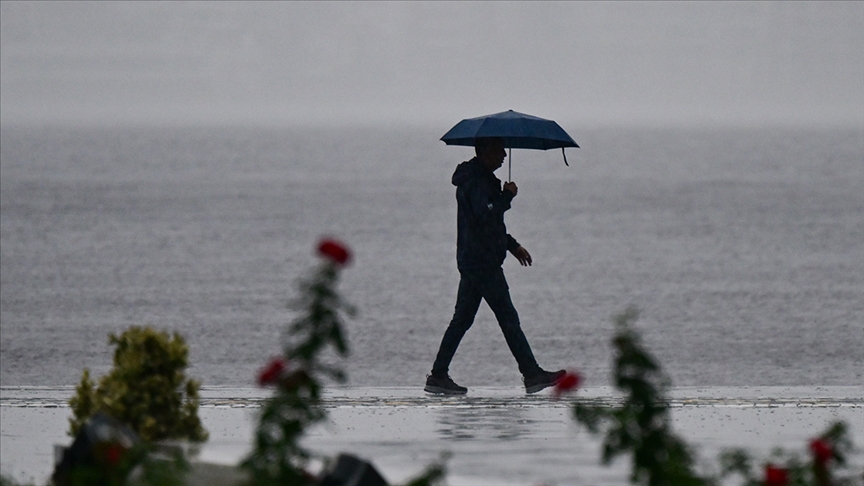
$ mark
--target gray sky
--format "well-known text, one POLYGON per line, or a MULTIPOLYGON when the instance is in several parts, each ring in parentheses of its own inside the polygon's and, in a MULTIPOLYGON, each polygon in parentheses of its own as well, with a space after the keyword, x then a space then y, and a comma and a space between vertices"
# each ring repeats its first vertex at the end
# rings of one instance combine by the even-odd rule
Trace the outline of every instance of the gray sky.
POLYGON ((361 122, 455 123, 458 119, 512 109, 565 122, 582 124, 649 123, 679 124, 802 123, 864 126, 864 2, 627 3, 623 2, 429 3, 405 2, 365 3, 305 2, 275 3, 1 2, 0 116, 3 124, 51 122, 115 123, 338 123, 361 122))

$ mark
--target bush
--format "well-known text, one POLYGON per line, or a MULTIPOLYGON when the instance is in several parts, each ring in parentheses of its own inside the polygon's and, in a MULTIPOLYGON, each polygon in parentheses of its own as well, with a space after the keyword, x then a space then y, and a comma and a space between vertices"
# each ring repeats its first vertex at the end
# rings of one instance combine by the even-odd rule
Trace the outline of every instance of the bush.
POLYGON ((300 314, 288 327, 287 339, 281 356, 273 360, 259 375, 258 384, 275 387, 275 394, 264 403, 255 435, 253 452, 242 462, 242 467, 249 471, 256 486, 309 485, 317 482, 305 469, 310 454, 299 443, 306 428, 326 418, 326 412, 321 402, 321 391, 324 378, 329 377, 338 381, 345 381, 345 374, 340 368, 322 363, 321 355, 330 348, 340 356, 346 356, 349 350, 343 323, 343 315, 354 315, 354 308, 342 300, 336 288, 341 270, 350 261, 350 251, 340 242, 327 239, 318 244, 318 253, 323 257, 322 264, 308 278, 301 281, 299 287, 300 295, 290 306, 300 314))
POLYGON ((70 420, 70 436, 76 436, 84 424, 96 413, 102 412, 125 423, 144 440, 149 442, 167 439, 187 439, 193 441, 205 441, 208 435, 198 418, 199 393, 200 384, 195 380, 186 378, 184 371, 187 366, 188 348, 183 338, 176 332, 172 335, 147 327, 133 326, 119 336, 109 334, 109 344, 116 345, 113 360, 113 367, 109 374, 100 379, 98 387, 94 387, 89 370, 85 369, 75 394, 69 402, 74 415, 70 420))
POLYGON ((620 407, 609 409, 577 402, 573 409, 575 419, 593 433, 606 432, 603 448, 602 462, 607 465, 619 455, 630 454, 632 463, 631 483, 649 486, 698 486, 711 484, 710 480, 700 477, 694 470, 695 458, 689 446, 673 432, 665 392, 670 382, 659 364, 644 347, 638 334, 632 328, 630 324, 638 318, 638 311, 632 307, 615 317, 617 331, 612 342, 616 352, 614 367, 614 380, 616 388, 626 393, 624 404, 620 407))
MULTIPOLYGON (((325 419, 327 415, 321 396, 324 381, 327 377, 341 383, 346 380, 346 374, 340 367, 325 363, 321 356, 329 350, 342 358, 350 353, 343 318, 354 316, 357 310, 342 299, 337 289, 340 273, 351 260, 351 252, 342 242, 330 239, 322 239, 316 250, 322 258, 321 265, 299 283, 299 295, 289 306, 299 314, 289 325, 282 355, 273 359, 259 372, 258 381, 260 385, 274 388, 274 395, 263 404, 256 430, 252 453, 241 463, 241 467, 250 473, 252 486, 310 486, 319 484, 320 479, 313 476, 306 469, 311 454, 301 446, 300 441, 307 428, 325 419)), ((442 483, 446 475, 445 462, 448 456, 444 454, 440 461, 429 465, 422 473, 408 482, 405 486, 434 486, 442 483)))
POLYGON ((764 463, 761 472, 754 466, 755 462, 744 449, 727 450, 720 457, 722 472, 720 478, 699 474, 695 469, 696 458, 689 445, 673 431, 666 392, 671 383, 659 363, 644 346, 638 333, 633 329, 632 324, 638 317, 638 311, 632 307, 615 317, 616 332, 611 343, 615 349, 614 382, 616 388, 625 393, 624 404, 610 409, 576 400, 573 407, 574 418, 594 434, 605 433, 602 461, 606 465, 620 455, 629 455, 631 459, 631 483, 646 486, 714 486, 736 474, 743 480, 743 486, 840 486, 860 484, 858 474, 846 472, 846 458, 854 449, 847 427, 843 422, 834 423, 824 432, 809 442, 811 458, 803 461, 795 455, 789 456, 778 450, 777 456, 764 463))

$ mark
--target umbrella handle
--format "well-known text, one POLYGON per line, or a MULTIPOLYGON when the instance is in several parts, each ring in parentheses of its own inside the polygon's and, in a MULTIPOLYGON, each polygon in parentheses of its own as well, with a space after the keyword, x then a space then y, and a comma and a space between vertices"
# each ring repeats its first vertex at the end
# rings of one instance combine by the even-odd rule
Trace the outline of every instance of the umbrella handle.
POLYGON ((508 182, 512 182, 512 148, 508 148, 508 182))
POLYGON ((567 161, 566 157, 566 153, 564 149, 564 147, 562 147, 562 154, 564 159, 565 165, 569 167, 569 163, 567 161))

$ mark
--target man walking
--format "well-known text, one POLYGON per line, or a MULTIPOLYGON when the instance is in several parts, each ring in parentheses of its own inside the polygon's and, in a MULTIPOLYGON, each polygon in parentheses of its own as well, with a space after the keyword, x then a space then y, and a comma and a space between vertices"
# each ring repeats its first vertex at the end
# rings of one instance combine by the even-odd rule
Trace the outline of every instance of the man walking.
POLYGON ((427 376, 425 392, 446 394, 466 394, 468 389, 458 385, 449 377, 448 370, 460 342, 473 323, 481 301, 485 300, 495 315, 511 351, 519 366, 527 393, 535 393, 557 383, 565 374, 564 370, 553 372, 544 371, 538 365, 520 325, 518 314, 511 300, 502 265, 508 251, 515 256, 522 266, 531 266, 532 256, 505 230, 504 215, 519 190, 514 182, 506 182, 503 186, 493 172, 502 166, 506 154, 502 138, 477 139, 474 158, 459 165, 453 175, 452 182, 457 188, 457 266, 461 276, 453 317, 442 339, 431 374, 427 376))

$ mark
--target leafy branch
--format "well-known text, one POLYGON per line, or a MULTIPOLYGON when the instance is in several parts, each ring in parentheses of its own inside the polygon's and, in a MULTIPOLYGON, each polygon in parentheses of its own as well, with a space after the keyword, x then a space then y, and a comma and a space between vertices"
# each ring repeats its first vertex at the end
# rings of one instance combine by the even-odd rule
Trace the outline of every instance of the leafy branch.
POLYGON ((742 478, 744 486, 842 486, 860 484, 864 476, 845 471, 846 458, 854 449, 846 425, 841 422, 834 423, 823 433, 809 442, 810 460, 803 460, 795 455, 787 455, 780 450, 772 459, 765 461, 761 477, 755 470, 754 460, 743 448, 724 451, 720 456, 721 474, 719 479, 701 475, 695 471, 695 456, 690 447, 672 430, 669 403, 665 393, 670 385, 670 381, 655 358, 646 350, 632 325, 638 318, 638 310, 630 307, 614 318, 616 330, 612 343, 615 350, 614 367, 614 382, 617 389, 625 393, 624 404, 615 408, 599 407, 577 399, 573 407, 573 417, 593 434, 604 434, 602 462, 607 465, 620 455, 630 454, 632 464, 630 483, 649 486, 689 486, 716 485, 721 480, 737 475, 742 478))

